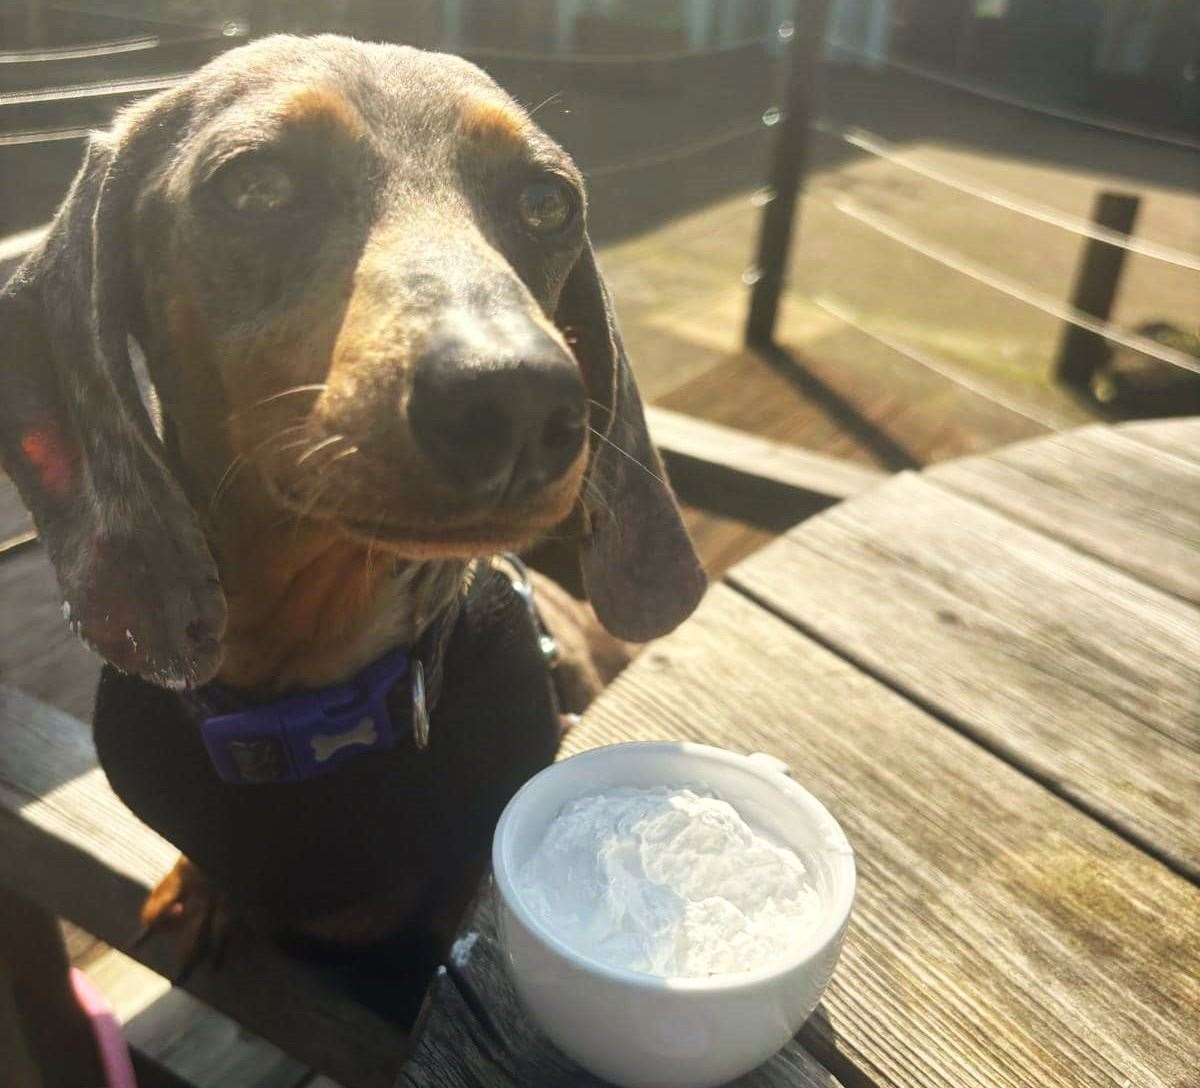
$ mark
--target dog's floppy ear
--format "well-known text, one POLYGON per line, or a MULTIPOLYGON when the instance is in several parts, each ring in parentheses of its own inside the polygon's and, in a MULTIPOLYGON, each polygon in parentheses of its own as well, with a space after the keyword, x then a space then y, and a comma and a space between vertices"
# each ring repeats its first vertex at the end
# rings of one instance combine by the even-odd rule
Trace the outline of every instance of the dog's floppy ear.
POLYGON ((82 167, 47 236, 0 293, 0 458, 30 509, 56 570, 64 598, 63 612, 75 630, 114 666, 172 687, 202 683, 217 670, 226 607, 214 564, 193 510, 172 473, 141 402, 129 358, 128 337, 133 308, 141 301, 132 271, 130 221, 136 182, 141 175, 135 130, 121 139, 93 135, 82 167))
POLYGON ((597 267, 590 242, 586 243, 564 286, 555 316, 579 362, 593 407, 592 422, 600 436, 592 455, 584 497, 587 531, 580 553, 585 587, 598 617, 611 634, 640 643, 667 633, 691 614, 706 589, 706 578, 686 530, 661 461, 647 431, 642 405, 616 322, 608 292, 597 267))

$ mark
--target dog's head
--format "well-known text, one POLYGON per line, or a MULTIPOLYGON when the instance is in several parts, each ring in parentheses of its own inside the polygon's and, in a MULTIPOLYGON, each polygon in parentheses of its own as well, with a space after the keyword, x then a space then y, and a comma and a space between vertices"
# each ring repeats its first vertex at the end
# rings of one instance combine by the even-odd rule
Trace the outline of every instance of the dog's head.
POLYGON ((613 634, 639 641, 667 632, 693 609, 705 582, 647 433, 640 401, 586 233, 583 182, 569 157, 481 71, 458 58, 335 38, 270 38, 226 54, 178 86, 123 112, 109 134, 93 136, 83 166, 46 239, 0 295, 0 352, 4 361, 0 453, 33 514, 59 575, 70 620, 115 665, 170 685, 203 683, 218 667, 225 603, 207 520, 232 471, 252 473, 266 507, 408 557, 473 556, 519 547, 577 510, 583 513, 582 568, 597 613, 613 634), (129 358, 129 337, 143 346, 166 425, 162 437, 152 425, 129 358))

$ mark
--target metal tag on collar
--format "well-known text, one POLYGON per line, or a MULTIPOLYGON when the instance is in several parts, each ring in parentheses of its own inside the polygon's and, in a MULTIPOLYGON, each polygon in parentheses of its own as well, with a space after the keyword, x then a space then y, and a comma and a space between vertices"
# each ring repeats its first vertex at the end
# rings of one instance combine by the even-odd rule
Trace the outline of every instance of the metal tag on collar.
POLYGON ((396 744, 395 731, 386 700, 394 685, 410 673, 410 656, 406 650, 395 650, 365 668, 353 681, 291 696, 236 712, 209 717, 201 723, 202 736, 217 774, 227 783, 248 784, 297 782, 321 776, 363 752, 391 749, 396 744))
POLYGON ((536 606, 532 582, 526 565, 515 553, 504 553, 501 558, 511 569, 510 579, 513 589, 523 600, 538 638, 539 649, 548 667, 552 669, 559 663, 560 653, 557 642, 545 627, 536 606))

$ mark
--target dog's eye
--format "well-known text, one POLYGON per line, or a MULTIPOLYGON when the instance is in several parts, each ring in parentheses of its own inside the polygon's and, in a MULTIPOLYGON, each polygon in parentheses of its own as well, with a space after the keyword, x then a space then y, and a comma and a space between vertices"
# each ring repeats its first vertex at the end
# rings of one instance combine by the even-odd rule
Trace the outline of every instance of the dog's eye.
POLYGON ((555 178, 542 178, 529 183, 522 190, 518 198, 518 211, 523 224, 531 233, 541 236, 549 236, 563 232, 575 219, 577 212, 577 203, 574 192, 566 182, 555 178))
POLYGON ((295 194, 295 185, 289 173, 280 165, 272 161, 246 156, 225 167, 218 175, 217 188, 221 199, 232 209, 239 212, 262 214, 281 210, 291 203, 295 194))

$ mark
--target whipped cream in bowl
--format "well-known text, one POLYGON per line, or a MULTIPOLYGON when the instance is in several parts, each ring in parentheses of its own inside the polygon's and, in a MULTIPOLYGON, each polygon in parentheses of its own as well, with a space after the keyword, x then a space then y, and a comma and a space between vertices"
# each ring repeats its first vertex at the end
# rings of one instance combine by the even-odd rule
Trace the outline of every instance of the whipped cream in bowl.
POLYGON ((852 850, 838 824, 819 801, 792 780, 777 760, 684 743, 631 743, 594 749, 545 769, 517 793, 498 823, 493 849, 501 938, 509 973, 525 1005, 553 1043, 590 1071, 624 1088, 702 1088, 726 1083, 763 1062, 787 1042, 815 1007, 836 964, 853 902, 855 876, 852 850))

